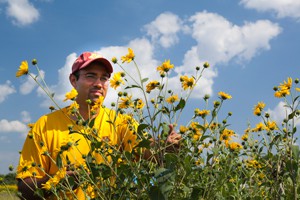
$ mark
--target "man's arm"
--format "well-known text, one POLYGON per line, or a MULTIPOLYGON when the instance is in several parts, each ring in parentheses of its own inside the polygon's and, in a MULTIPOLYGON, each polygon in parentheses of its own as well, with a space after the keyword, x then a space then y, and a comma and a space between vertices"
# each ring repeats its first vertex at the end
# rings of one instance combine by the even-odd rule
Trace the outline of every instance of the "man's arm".
POLYGON ((29 177, 22 179, 18 179, 18 183, 17 184, 18 190, 21 194, 22 195, 21 197, 22 199, 31 200, 38 200, 43 199, 35 194, 36 187, 37 188, 41 188, 42 186, 42 184, 46 183, 49 179, 50 178, 46 176, 42 178, 39 178, 29 177))
MULTIPOLYGON (((43 196, 44 198, 39 197, 36 193, 35 195, 35 190, 38 188, 42 188, 42 184, 44 184, 49 180, 49 176, 46 176, 42 178, 37 178, 29 177, 22 179, 18 179, 18 183, 17 184, 19 193, 20 191, 23 199, 30 200, 38 200, 43 199, 51 195, 51 193, 44 192, 43 196)), ((75 183, 73 187, 72 188, 73 190, 77 188, 80 185, 76 184, 78 183, 78 177, 76 172, 69 170, 68 169, 66 177, 70 177, 70 176, 74 177, 75 181, 75 183)))
MULTIPOLYGON (((180 140, 182 139, 181 135, 177 133, 174 129, 173 125, 171 123, 169 126, 169 134, 166 140, 166 152, 177 152, 180 146, 180 140)), ((157 163, 157 155, 153 155, 151 151, 148 149, 146 149, 143 153, 143 159, 156 161, 157 163)), ((155 145, 155 141, 152 137, 150 140, 151 142, 150 147, 154 147, 155 145)))

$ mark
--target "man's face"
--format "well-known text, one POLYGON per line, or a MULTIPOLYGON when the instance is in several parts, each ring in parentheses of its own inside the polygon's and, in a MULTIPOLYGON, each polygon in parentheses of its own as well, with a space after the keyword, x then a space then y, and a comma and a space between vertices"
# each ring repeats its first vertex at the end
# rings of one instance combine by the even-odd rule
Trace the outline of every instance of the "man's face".
POLYGON ((86 104, 86 100, 89 99, 93 102, 94 102, 100 97, 98 96, 103 96, 105 99, 107 92, 109 83, 109 79, 110 75, 106 70, 104 66, 101 65, 101 63, 91 63, 90 65, 79 71, 79 76, 78 81, 74 75, 70 75, 70 81, 74 88, 77 90, 78 94, 76 100, 79 105, 84 105, 86 104))

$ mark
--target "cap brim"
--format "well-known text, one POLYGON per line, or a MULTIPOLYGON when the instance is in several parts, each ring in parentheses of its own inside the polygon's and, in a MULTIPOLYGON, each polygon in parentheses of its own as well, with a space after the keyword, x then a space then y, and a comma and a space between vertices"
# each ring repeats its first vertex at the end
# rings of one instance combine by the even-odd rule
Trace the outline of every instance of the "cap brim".
POLYGON ((98 58, 92 59, 86 62, 81 66, 80 67, 77 71, 82 69, 89 65, 89 64, 93 62, 98 61, 104 64, 105 67, 108 73, 109 71, 110 75, 113 71, 113 68, 111 64, 107 59, 103 58, 99 57, 101 58, 98 58))

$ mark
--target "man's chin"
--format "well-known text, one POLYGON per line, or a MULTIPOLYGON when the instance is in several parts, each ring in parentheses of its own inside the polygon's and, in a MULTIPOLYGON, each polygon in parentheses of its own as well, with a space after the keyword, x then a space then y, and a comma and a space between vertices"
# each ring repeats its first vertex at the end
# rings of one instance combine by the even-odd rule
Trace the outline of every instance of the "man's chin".
POLYGON ((90 98, 93 104, 94 103, 99 99, 99 98, 103 96, 104 95, 94 95, 94 96, 90 98))

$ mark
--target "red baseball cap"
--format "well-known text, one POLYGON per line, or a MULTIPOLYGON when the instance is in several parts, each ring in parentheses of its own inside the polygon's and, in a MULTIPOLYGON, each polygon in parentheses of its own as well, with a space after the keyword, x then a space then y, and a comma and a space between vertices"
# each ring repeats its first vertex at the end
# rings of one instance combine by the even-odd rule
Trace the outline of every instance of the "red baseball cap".
POLYGON ((100 54, 91 52, 84 52, 75 60, 72 66, 72 74, 79 70, 80 70, 86 67, 91 63, 95 61, 99 61, 103 64, 106 69, 110 74, 113 72, 113 68, 110 62, 102 56, 100 54))

